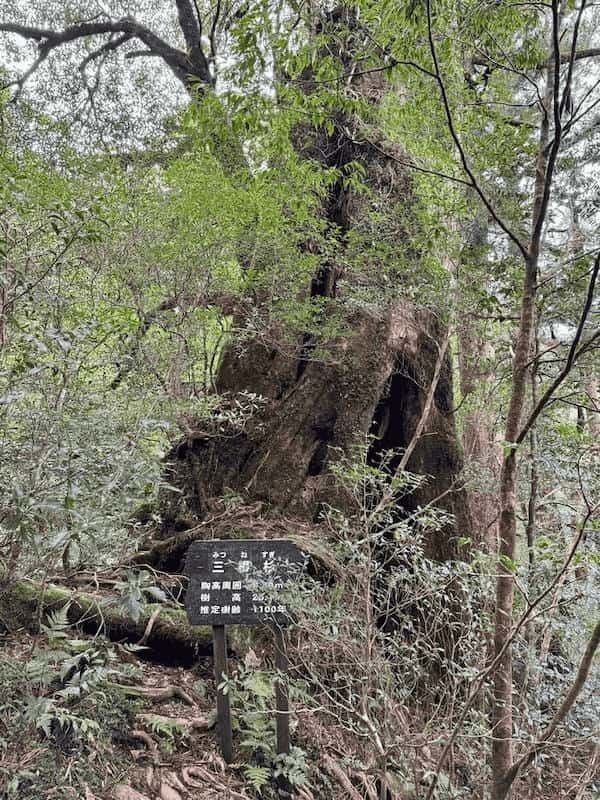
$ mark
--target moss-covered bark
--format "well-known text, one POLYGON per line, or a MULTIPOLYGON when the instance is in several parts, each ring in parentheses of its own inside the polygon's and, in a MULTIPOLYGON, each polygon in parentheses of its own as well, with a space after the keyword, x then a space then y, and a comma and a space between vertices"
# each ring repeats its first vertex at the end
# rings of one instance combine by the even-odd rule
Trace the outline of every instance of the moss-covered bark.
POLYGON ((0 628, 11 631, 23 629, 36 632, 48 613, 69 604, 69 620, 89 633, 99 631, 111 639, 138 642, 144 635, 150 619, 156 610, 160 609, 145 640, 146 645, 159 651, 168 651, 172 657, 191 658, 211 651, 212 645, 211 628, 188 625, 185 611, 156 604, 145 604, 138 620, 134 619, 112 599, 74 591, 52 584, 44 586, 27 579, 0 585, 0 628))
MULTIPOLYGON (((375 437, 368 456, 374 465, 395 451, 393 468, 414 435, 422 415, 445 330, 433 314, 408 302, 399 302, 385 312, 355 311, 347 321, 347 333, 329 344, 336 359, 300 361, 298 352, 290 354, 256 339, 243 352, 230 347, 224 355, 217 385, 221 394, 235 398, 240 391, 263 397, 263 403, 240 428, 207 422, 174 447, 167 457, 166 486, 161 494, 162 538, 169 538, 210 518, 225 492, 236 492, 244 503, 260 503, 271 513, 314 523, 328 504, 343 510, 351 503, 330 468, 370 434, 375 437)), ((464 489, 461 480, 462 456, 455 429, 451 363, 446 357, 428 418, 407 465, 409 471, 429 478, 406 502, 407 513, 432 502, 452 514, 455 522, 426 536, 428 555, 441 560, 459 555, 458 538, 470 536, 471 528, 464 489)))

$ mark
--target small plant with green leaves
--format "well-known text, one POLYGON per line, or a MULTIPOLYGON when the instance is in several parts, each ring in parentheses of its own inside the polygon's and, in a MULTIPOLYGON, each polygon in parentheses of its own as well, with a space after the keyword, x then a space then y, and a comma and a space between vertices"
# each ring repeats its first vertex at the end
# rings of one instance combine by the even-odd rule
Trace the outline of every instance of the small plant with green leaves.
POLYGON ((126 573, 124 580, 118 582, 115 587, 120 596, 120 603, 134 621, 139 621, 145 602, 167 602, 167 595, 156 583, 152 574, 145 570, 131 570, 126 573))
POLYGON ((91 741, 101 729, 95 720, 96 707, 107 703, 108 693, 113 692, 118 680, 132 675, 135 671, 130 665, 117 665, 116 655, 112 647, 103 640, 84 640, 68 637, 70 625, 68 617, 69 607, 68 603, 62 609, 51 612, 42 628, 48 639, 48 647, 36 649, 24 669, 30 688, 24 699, 23 717, 46 737, 64 746, 68 739, 71 747, 76 741, 83 740, 91 741))
POLYGON ((174 720, 156 716, 151 716, 148 720, 148 724, 150 728, 159 738, 163 750, 167 753, 171 753, 175 751, 178 742, 184 739, 188 733, 183 725, 174 720))
MULTIPOLYGON (((248 762, 244 764, 244 774, 249 783, 264 798, 279 779, 283 779, 293 786, 301 787, 308 784, 307 766, 304 751, 297 747, 293 747, 289 755, 276 753, 274 704, 275 692, 275 682, 286 678, 278 673, 241 666, 234 675, 221 684, 221 689, 230 696, 235 713, 234 726, 241 733, 241 745, 248 762)), ((294 691, 289 692, 292 697, 305 692, 299 687, 294 687, 294 691)))
POLYGON ((298 747, 291 747, 289 754, 281 753, 276 755, 273 761, 273 775, 276 779, 280 777, 284 778, 293 787, 301 787, 307 785, 308 781, 307 774, 308 770, 305 751, 298 747))
POLYGON ((6 733, 0 744, 4 758, 0 758, 0 784, 7 787, 7 797, 22 800, 37 800, 53 787, 62 786, 63 780, 71 786, 79 786, 83 794, 85 784, 92 787, 103 778, 97 771, 88 769, 86 758, 76 758, 67 775, 62 773, 60 765, 65 755, 96 752, 108 754, 113 762, 121 757, 113 745, 128 736, 139 702, 133 700, 123 691, 122 683, 139 677, 139 670, 132 665, 119 663, 113 646, 102 638, 81 639, 71 635, 69 619, 69 605, 49 613, 41 628, 46 641, 38 641, 26 660, 7 655, 0 656, 0 678, 3 688, 0 710, 6 733), (10 753, 16 754, 31 744, 32 732, 40 739, 34 766, 22 770, 10 753))

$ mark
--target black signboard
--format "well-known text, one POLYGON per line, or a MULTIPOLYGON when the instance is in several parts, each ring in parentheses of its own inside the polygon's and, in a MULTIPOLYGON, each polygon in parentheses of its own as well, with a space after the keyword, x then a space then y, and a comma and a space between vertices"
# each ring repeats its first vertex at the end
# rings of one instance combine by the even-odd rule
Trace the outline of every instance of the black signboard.
POLYGON ((270 621, 282 626, 290 622, 290 617, 286 595, 291 581, 298 577, 305 565, 306 557, 293 542, 285 540, 210 540, 194 542, 188 549, 184 573, 190 578, 186 598, 186 608, 190 624, 220 626, 236 624, 251 625, 270 621))

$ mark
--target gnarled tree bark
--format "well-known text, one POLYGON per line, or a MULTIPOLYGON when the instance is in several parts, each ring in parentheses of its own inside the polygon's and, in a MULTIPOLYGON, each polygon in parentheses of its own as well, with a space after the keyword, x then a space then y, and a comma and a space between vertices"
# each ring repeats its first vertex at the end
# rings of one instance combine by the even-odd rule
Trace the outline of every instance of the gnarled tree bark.
MULTIPOLYGON (((397 466, 420 421, 445 328, 431 312, 401 301, 383 313, 356 311, 346 317, 347 333, 330 343, 328 359, 305 358, 301 341, 294 352, 285 351, 265 336, 242 346, 230 346, 224 355, 217 383, 219 392, 235 400, 248 392, 263 398, 257 410, 239 427, 217 424, 191 433, 173 448, 167 458, 167 486, 162 493, 163 537, 192 525, 212 511, 216 499, 228 491, 242 496, 245 502, 261 501, 273 512, 316 521, 326 504, 344 508, 350 502, 328 468, 372 434, 368 458, 376 464, 385 452, 394 451, 389 467, 397 466)), ((440 531, 432 531, 428 543, 429 555, 443 560, 457 555, 456 535, 468 535, 470 527, 460 475, 462 457, 454 426, 451 364, 445 357, 432 407, 406 469, 429 478, 405 503, 408 513, 441 497, 439 504, 454 515, 455 523, 440 531)))

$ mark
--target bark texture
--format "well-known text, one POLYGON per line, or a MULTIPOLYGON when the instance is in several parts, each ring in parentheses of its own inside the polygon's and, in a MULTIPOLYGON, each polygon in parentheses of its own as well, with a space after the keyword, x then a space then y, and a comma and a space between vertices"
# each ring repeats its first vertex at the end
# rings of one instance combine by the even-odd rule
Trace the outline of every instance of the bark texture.
MULTIPOLYGON (((301 342, 295 349, 277 346, 277 331, 241 346, 231 346, 224 355, 216 388, 234 403, 249 394, 261 396, 257 410, 238 425, 216 421, 193 431, 170 451, 167 460, 167 484, 162 496, 163 536, 170 536, 195 524, 213 511, 216 500, 231 491, 247 502, 261 501, 269 511, 315 522, 326 503, 343 508, 350 502, 328 468, 369 435, 373 436, 368 458, 375 464, 386 451, 407 448, 421 418, 444 331, 434 314, 404 301, 380 314, 359 310, 350 313, 346 321, 347 333, 329 344, 320 357, 314 349, 308 357, 301 342)), ((456 524, 430 534, 429 554, 442 560, 457 555, 456 535, 468 535, 470 528, 460 477, 462 458, 454 426, 451 364, 445 359, 428 419, 407 465, 409 471, 428 476, 427 483, 407 501, 406 512, 436 500, 455 516, 456 524)), ((389 466, 395 467, 402 457, 400 452, 389 466)))

